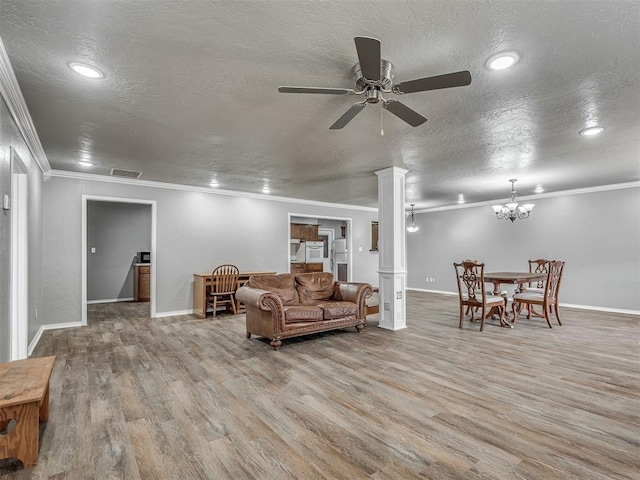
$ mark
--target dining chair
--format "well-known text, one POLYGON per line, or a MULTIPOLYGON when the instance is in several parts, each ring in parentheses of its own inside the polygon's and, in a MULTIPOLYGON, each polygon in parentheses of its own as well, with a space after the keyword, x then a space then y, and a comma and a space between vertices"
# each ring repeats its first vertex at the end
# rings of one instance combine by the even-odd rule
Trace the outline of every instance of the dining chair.
POLYGON ((216 267, 213 271, 211 277, 211 285, 207 293, 207 307, 211 306, 213 311, 213 316, 215 319, 217 307, 221 305, 230 305, 234 314, 237 314, 235 295, 238 285, 239 270, 235 265, 227 264, 216 267))
MULTIPOLYGON (((548 273, 549 269, 549 264, 552 260, 542 259, 528 260, 529 268, 529 273, 548 273)), ((545 289, 546 280, 540 280, 536 282, 530 282, 526 289, 528 292, 543 294, 545 289)), ((534 310, 533 305, 528 310, 527 318, 530 319, 533 314, 537 316, 543 316, 534 310)))
POLYGON ((486 317, 490 310, 494 308, 498 308, 500 315, 500 324, 504 325, 504 320, 507 301, 505 297, 491 294, 487 294, 485 285, 484 274, 484 263, 479 263, 473 260, 465 260, 460 263, 454 263, 458 288, 459 297, 460 315, 459 328, 463 328, 463 322, 465 314, 471 314, 470 322, 475 321, 475 313, 480 312, 480 331, 483 331, 486 317))
POLYGON ((558 306, 560 285, 563 273, 564 265, 564 261, 550 261, 547 274, 547 279, 543 293, 528 290, 514 294, 512 303, 513 319, 514 323, 522 310, 522 305, 526 304, 529 312, 528 317, 530 319, 533 305, 541 305, 544 314, 533 313, 535 316, 544 317, 548 324, 549 328, 552 328, 550 319, 551 313, 555 314, 556 319, 559 325, 562 325, 558 306))
MULTIPOLYGON (((549 269, 549 264, 552 260, 542 259, 538 259, 534 260, 528 260, 530 273, 548 273, 549 269)), ((530 291, 540 293, 544 293, 545 284, 545 280, 538 280, 540 281, 530 283, 526 291, 530 291)))

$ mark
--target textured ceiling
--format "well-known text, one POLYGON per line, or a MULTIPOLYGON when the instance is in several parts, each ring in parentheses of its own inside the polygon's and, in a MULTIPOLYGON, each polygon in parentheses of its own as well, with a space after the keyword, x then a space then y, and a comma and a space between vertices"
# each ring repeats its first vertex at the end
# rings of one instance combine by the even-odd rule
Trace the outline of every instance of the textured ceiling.
POLYGON ((142 179, 205 187, 214 175, 222 188, 260 193, 266 178, 273 195, 366 206, 377 206, 377 170, 393 165, 407 169, 407 201, 424 208, 456 204, 461 192, 468 203, 507 198, 510 178, 518 178, 518 195, 530 195, 538 183, 548 192, 636 181, 640 180, 640 3, 636 1, 316 1, 32 0, 0 0, 0 33, 50 164, 55 169, 108 175, 112 167, 142 171, 142 179), (360 96, 288 95, 276 92, 279 85, 292 85, 354 88, 350 70, 357 61, 354 36, 372 36, 382 40, 382 57, 394 63, 396 82, 469 69, 473 79, 470 86, 403 95, 402 102, 429 119, 416 129, 372 104, 342 130, 328 129, 360 96), (500 73, 485 68, 486 58, 502 50, 515 50, 522 57, 517 65, 500 73), (70 61, 88 61, 107 75, 99 81, 80 78, 66 66, 70 61), (580 137, 577 131, 597 123, 607 130, 597 137, 580 137), (88 170, 75 163, 84 156, 96 164, 88 170))

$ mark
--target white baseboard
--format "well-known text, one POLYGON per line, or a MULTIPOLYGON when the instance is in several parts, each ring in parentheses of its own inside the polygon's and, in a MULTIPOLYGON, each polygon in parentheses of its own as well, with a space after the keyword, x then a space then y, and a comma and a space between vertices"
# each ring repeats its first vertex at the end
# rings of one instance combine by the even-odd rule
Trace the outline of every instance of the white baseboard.
POLYGON ((172 316, 186 315, 193 314, 195 310, 192 309, 188 310, 175 311, 163 312, 156 312, 155 318, 167 317, 172 316))
POLYGON ((636 315, 640 315, 640 311, 613 308, 582 305, 571 304, 563 303, 558 304, 563 307, 573 308, 580 309, 598 311, 613 313, 625 314, 636 315))
MULTIPOLYGON (((559 305, 562 307, 572 308, 605 312, 614 313, 634 315, 640 315, 640 311, 626 309, 622 309, 606 307, 602 307, 586 305, 570 304, 561 302, 559 305)), ((459 294, 456 292, 440 291, 423 289, 413 288, 406 288, 410 290, 431 293, 435 293, 449 295, 453 295, 457 296, 459 294)))
POLYGON ((69 328, 73 328, 82 326, 82 322, 65 322, 67 323, 52 324, 42 325, 39 329, 29 345, 27 355, 31 356, 41 337, 44 331, 49 330, 56 329, 69 328))
POLYGON ((434 293, 448 295, 453 295, 457 296, 459 294, 456 292, 442 291, 426 289, 412 288, 407 288, 407 290, 419 291, 421 292, 434 293))
POLYGON ((129 298, 123 298, 109 299, 93 300, 89 300, 88 299, 87 304, 95 304, 108 303, 127 302, 134 301, 134 300, 133 296, 129 298))

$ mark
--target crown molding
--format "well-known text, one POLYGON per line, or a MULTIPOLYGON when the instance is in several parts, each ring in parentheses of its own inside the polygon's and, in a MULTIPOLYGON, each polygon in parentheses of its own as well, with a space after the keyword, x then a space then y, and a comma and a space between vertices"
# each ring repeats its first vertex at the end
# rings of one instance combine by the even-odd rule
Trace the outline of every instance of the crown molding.
MULTIPOLYGON (((519 202, 524 201, 564 196, 575 195, 599 192, 631 188, 636 188, 640 187, 640 181, 633 181, 624 183, 590 187, 531 195, 527 196, 518 196, 517 199, 519 202)), ((500 200, 493 200, 474 203, 430 208, 415 209, 415 213, 426 213, 479 207, 484 206, 490 206, 500 202, 504 203, 504 197, 500 200)))
POLYGON ((52 169, 42 146, 17 80, 4 45, 0 37, 0 94, 4 100, 27 146, 32 156, 43 174, 46 174, 52 169))
POLYGON ((57 170, 54 169, 49 172, 48 177, 55 177, 129 185, 192 192, 196 192, 208 194, 232 196, 295 204, 345 209, 372 212, 378 212, 378 208, 343 204, 333 203, 286 197, 255 193, 221 189, 212 187, 202 187, 177 184, 146 180, 133 179, 77 172, 57 170))

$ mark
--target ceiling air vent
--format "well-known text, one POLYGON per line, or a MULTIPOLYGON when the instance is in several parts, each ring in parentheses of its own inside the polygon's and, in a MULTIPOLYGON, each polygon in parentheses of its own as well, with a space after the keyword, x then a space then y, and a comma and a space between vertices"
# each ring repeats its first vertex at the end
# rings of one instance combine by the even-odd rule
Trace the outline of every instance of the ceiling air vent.
POLYGON ((142 175, 142 172, 126 170, 122 169, 112 168, 111 171, 110 175, 113 176, 128 178, 137 179, 142 175))

